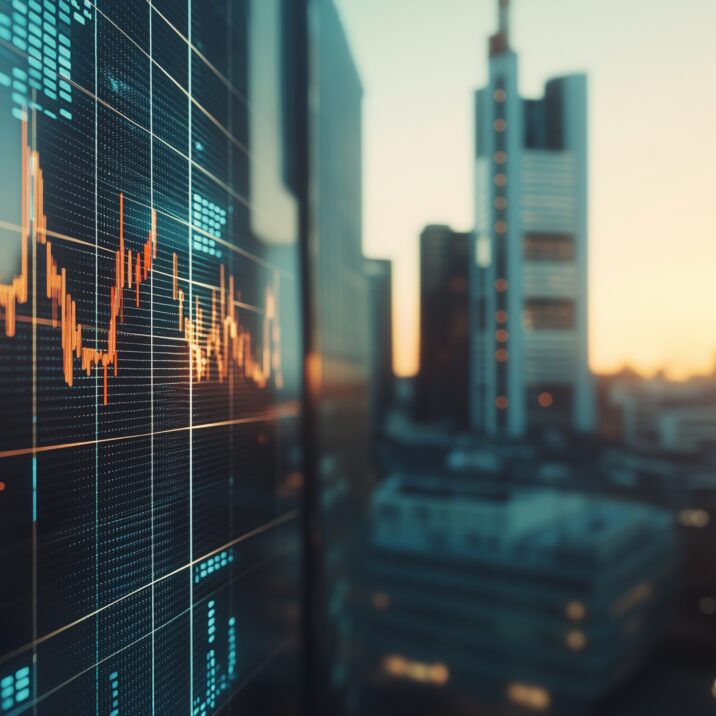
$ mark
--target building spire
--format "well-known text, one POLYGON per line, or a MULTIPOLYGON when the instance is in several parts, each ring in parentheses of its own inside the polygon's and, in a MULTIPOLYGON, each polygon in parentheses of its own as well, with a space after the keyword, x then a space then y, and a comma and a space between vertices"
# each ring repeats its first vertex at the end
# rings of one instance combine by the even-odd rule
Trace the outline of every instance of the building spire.
POLYGON ((496 55, 509 51, 509 15, 510 5, 509 0, 498 0, 498 13, 499 19, 498 32, 490 37, 490 55, 496 55))
POLYGON ((499 34, 503 36, 506 46, 509 46, 509 0, 499 0, 499 34))

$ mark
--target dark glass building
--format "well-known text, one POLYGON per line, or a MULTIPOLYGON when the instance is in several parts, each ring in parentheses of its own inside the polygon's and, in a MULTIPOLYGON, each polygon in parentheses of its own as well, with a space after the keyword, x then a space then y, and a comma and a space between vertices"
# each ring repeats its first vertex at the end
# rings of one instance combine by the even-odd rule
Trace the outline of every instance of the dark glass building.
POLYGON ((372 353, 372 362, 371 383, 373 398, 373 427, 378 431, 392 403, 394 378, 393 367, 393 330, 392 307, 392 265, 391 260, 368 258, 365 263, 368 282, 370 317, 370 329, 372 353))
POLYGON ((467 427, 469 411, 468 378, 469 362, 469 271, 470 233, 455 232, 449 226, 431 225, 424 229, 420 237, 420 363, 416 383, 416 417, 421 420, 440 421, 459 427, 467 427))
POLYGON ((369 329, 369 295, 362 248, 362 85, 340 16, 332 0, 311 1, 312 97, 310 121, 312 201, 307 273, 312 324, 308 361, 308 378, 312 407, 312 450, 315 493, 312 502, 313 518, 310 528, 313 600, 310 646, 317 666, 312 676, 313 712, 338 713, 353 702, 356 676, 353 669, 355 636, 351 605, 355 597, 367 497, 371 482, 370 416, 371 336, 369 329))

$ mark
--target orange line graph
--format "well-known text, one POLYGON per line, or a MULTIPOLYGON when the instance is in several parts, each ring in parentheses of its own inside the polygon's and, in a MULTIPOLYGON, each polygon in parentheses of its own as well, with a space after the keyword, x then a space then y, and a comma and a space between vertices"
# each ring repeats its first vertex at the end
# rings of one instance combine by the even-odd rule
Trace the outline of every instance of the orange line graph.
MULTIPOLYGON (((74 382, 75 361, 79 361, 81 369, 87 376, 101 366, 103 373, 103 404, 108 405, 108 380, 110 366, 115 377, 118 373, 119 356, 117 323, 124 323, 125 291, 134 289, 136 309, 140 307, 142 285, 150 276, 158 250, 155 209, 151 208, 151 228, 141 250, 135 253, 125 248, 124 195, 119 194, 119 247, 115 253, 114 280, 109 297, 110 315, 105 349, 83 345, 82 324, 77 321, 77 308, 68 287, 69 279, 66 269, 57 263, 48 237, 47 220, 44 210, 44 185, 39 153, 28 147, 26 119, 22 124, 21 261, 20 271, 8 284, 0 284, 0 308, 4 309, 5 335, 15 337, 18 305, 26 304, 29 297, 29 247, 32 241, 45 246, 46 281, 45 292, 51 303, 51 328, 59 327, 65 383, 71 387, 74 382)), ((224 264, 220 265, 220 286, 217 310, 216 290, 212 289, 210 321, 205 325, 204 310, 196 296, 193 318, 184 315, 185 292, 179 288, 180 277, 177 253, 172 254, 172 295, 178 311, 178 328, 190 350, 192 378, 198 382, 212 379, 212 360, 216 365, 216 373, 220 383, 230 376, 232 368, 240 370, 246 378, 263 389, 272 378, 277 389, 283 386, 280 345, 281 337, 277 309, 278 273, 274 274, 276 287, 271 284, 265 290, 262 344, 254 348, 251 332, 239 321, 234 275, 229 276, 227 287, 224 264)))

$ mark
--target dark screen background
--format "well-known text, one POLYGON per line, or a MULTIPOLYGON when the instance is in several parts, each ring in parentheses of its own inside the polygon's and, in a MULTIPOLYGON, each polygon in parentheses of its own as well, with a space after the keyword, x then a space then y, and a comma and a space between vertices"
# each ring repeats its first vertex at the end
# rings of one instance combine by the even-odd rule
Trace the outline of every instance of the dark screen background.
POLYGON ((298 219, 291 124, 296 91, 284 57, 295 41, 284 4, 226 1, 24 2, 0 1, 0 108, 3 148, 0 284, 22 275, 21 182, 34 199, 43 198, 48 234, 41 234, 39 204, 29 212, 27 301, 17 303, 16 335, 6 335, 7 305, 0 317, 0 473, 4 488, 0 494, 0 601, 4 622, 0 635, 0 713, 213 713, 225 706, 291 708, 298 682, 300 523, 298 506, 303 482, 299 458, 301 364, 298 263, 298 219), (110 355, 116 321, 116 363, 108 366, 106 405, 102 364, 86 375, 76 352, 71 357, 72 386, 63 367, 67 354, 61 309, 53 326, 53 303, 47 294, 47 238, 82 331, 82 347, 110 355), (121 221, 123 228, 121 315, 112 306, 117 284, 121 221), (142 262, 139 300, 127 268, 128 251, 142 262), (152 210, 156 211, 156 253, 146 274, 145 244, 152 241, 152 210), (22 168, 22 122, 26 122, 29 157, 22 168))

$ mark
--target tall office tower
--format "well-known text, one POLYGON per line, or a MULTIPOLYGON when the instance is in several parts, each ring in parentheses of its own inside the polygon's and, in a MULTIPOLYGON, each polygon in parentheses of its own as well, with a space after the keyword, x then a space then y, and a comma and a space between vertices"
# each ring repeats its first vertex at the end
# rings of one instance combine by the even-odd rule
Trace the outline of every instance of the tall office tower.
POLYGON ((368 323, 368 291, 362 247, 362 86, 341 19, 332 0, 314 0, 310 4, 312 63, 311 165, 313 230, 310 240, 310 295, 314 317, 312 341, 311 381, 316 417, 315 445, 318 486, 317 519, 311 536, 316 569, 316 607, 313 645, 318 652, 320 667, 313 676, 315 690, 325 689, 329 694, 312 712, 341 713, 341 702, 348 699, 352 687, 353 627, 349 604, 354 597, 360 544, 359 532, 370 483, 370 392, 371 350, 368 323))
POLYGON ((449 226, 429 225, 420 235, 420 367, 416 383, 416 415, 419 419, 444 421, 462 427, 468 425, 469 323, 469 258, 471 234, 455 232, 449 226))
POLYGON ((518 92, 518 62, 509 42, 508 0, 499 0, 499 32, 489 39, 489 83, 476 93, 476 235, 472 265, 471 425, 494 436, 518 436, 533 428, 549 424, 587 432, 593 425, 593 386, 588 364, 587 285, 587 80, 583 74, 553 79, 546 84, 544 97, 537 100, 523 99, 518 92))
POLYGON ((383 259, 367 258, 365 263, 369 294, 370 328, 372 355, 372 376, 373 428, 378 430, 392 402, 394 377, 393 370, 393 354, 392 287, 392 264, 390 260, 383 259))

